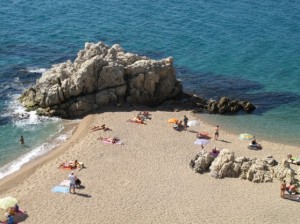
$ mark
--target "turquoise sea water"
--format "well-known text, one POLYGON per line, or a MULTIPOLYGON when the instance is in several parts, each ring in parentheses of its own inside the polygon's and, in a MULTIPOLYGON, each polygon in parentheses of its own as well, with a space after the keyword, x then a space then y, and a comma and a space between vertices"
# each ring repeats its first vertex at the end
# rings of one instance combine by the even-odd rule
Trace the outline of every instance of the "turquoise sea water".
POLYGON ((224 95, 252 101, 259 108, 252 114, 241 114, 237 116, 217 116, 205 115, 204 118, 236 132, 251 132, 260 138, 300 146, 300 25, 300 1, 293 0, 273 1, 244 0, 234 1, 217 0, 145 1, 120 1, 116 0, 104 1, 49 0, 41 1, 12 0, 2 2, 0 9, 0 155, 0 177, 9 171, 18 169, 20 165, 37 155, 52 148, 51 144, 63 128, 62 120, 41 118, 31 114, 29 119, 19 119, 24 110, 18 103, 17 98, 25 88, 33 84, 40 75, 53 64, 75 58, 78 51, 84 47, 84 43, 104 41, 108 45, 119 43, 125 50, 158 59, 173 55, 177 72, 177 76, 182 82, 185 90, 207 97, 216 99, 224 95), (18 140, 20 135, 24 135, 26 143, 24 147, 20 147, 18 140))

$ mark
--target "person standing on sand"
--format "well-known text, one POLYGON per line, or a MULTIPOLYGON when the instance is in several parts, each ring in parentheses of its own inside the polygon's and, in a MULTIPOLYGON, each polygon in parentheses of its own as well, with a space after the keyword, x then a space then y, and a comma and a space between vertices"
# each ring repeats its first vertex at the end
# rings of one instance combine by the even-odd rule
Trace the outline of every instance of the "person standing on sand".
POLYGON ((280 186, 281 193, 280 194, 281 198, 284 198, 285 193, 286 189, 286 182, 284 179, 282 183, 281 184, 281 188, 280 186))
POLYGON ((72 193, 71 190, 73 190, 73 194, 75 194, 75 186, 76 182, 75 184, 76 180, 76 177, 73 172, 69 175, 70 184, 69 188, 69 192, 72 193))
POLYGON ((219 125, 217 125, 215 131, 215 140, 218 140, 219 136, 219 125))
POLYGON ((188 117, 187 119, 186 115, 184 115, 184 120, 183 118, 184 124, 184 129, 187 130, 188 124, 187 126, 188 121, 188 117))
POLYGON ((23 145, 24 145, 24 139, 22 135, 21 136, 19 140, 20 144, 23 145))

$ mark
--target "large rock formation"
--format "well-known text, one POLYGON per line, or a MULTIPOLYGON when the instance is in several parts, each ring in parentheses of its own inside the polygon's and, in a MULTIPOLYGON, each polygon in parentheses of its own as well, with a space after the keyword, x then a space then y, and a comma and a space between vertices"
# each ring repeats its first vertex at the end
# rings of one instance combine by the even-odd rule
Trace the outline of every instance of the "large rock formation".
POLYGON ((286 160, 279 164, 272 156, 268 156, 264 159, 241 157, 235 157, 234 152, 227 149, 223 149, 220 153, 215 159, 210 156, 210 154, 203 151, 196 155, 194 159, 190 161, 190 166, 194 171, 199 173, 210 172, 211 176, 217 178, 234 177, 248 180, 252 182, 258 183, 267 182, 272 182, 274 178, 281 180, 285 180, 289 183, 295 183, 296 179, 293 171, 290 167, 286 160))
POLYGON ((22 95, 20 99, 23 105, 29 109, 37 109, 38 114, 49 115, 54 115, 64 117, 74 117, 84 115, 100 107, 114 103, 124 102, 150 105, 154 105, 160 103, 165 100, 176 96, 182 92, 182 87, 179 81, 176 80, 174 67, 172 58, 166 58, 159 61, 152 60, 146 57, 130 53, 125 53, 123 49, 117 44, 110 47, 101 42, 96 44, 86 43, 84 49, 80 51, 74 63, 70 61, 60 64, 52 66, 50 70, 46 71, 33 87, 29 89, 22 95))
POLYGON ((290 165, 287 160, 283 159, 281 163, 275 168, 274 167, 273 174, 274 172, 274 177, 280 180, 286 180, 287 183, 295 183, 295 173, 293 169, 291 169, 290 165))
POLYGON ((202 173, 207 172, 207 171, 211 165, 214 159, 214 157, 212 157, 210 153, 206 152, 205 150, 201 150, 195 157, 195 158, 190 161, 190 166, 194 171, 198 173, 202 173))
POLYGON ((187 93, 183 93, 175 100, 170 100, 164 103, 164 107, 173 110, 177 110, 183 108, 187 110, 191 110, 195 113, 204 113, 202 112, 217 114, 233 114, 242 111, 249 113, 257 108, 251 103, 247 101, 243 100, 231 99, 225 96, 221 97, 219 101, 215 100, 210 100, 200 97, 196 95, 187 93))

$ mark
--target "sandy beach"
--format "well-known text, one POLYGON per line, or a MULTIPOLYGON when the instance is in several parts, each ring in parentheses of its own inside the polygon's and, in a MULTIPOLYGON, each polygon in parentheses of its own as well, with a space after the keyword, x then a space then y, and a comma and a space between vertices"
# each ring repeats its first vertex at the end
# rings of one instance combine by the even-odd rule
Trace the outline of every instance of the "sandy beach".
MULTIPOLYGON (((196 131, 208 132, 213 137, 214 127, 201 121, 200 127, 191 127, 188 131, 176 132, 166 120, 173 117, 183 119, 184 114, 191 120, 200 119, 188 111, 173 112, 161 111, 150 111, 152 119, 145 126, 125 121, 134 117, 139 111, 114 111, 90 115, 83 119, 70 139, 65 143, 47 155, 27 165, 20 171, 2 180, 0 197, 13 196, 20 200, 20 207, 28 212, 28 217, 24 223, 125 223, 295 223, 299 216, 300 203, 286 200, 280 198, 280 183, 277 179, 272 183, 263 183, 257 184, 236 178, 215 179, 208 174, 196 174, 189 167, 189 162, 200 149, 200 145, 195 145, 196 131), (77 189, 77 194, 51 192, 52 188, 68 177, 70 171, 58 170, 60 162, 76 159, 85 163, 86 168, 75 172, 82 182, 84 189, 77 189), (106 144, 98 140, 99 136, 104 137, 117 136, 123 141, 124 145, 106 144), (112 131, 98 131, 92 132, 89 128, 105 123, 112 131)), ((276 160, 280 162, 289 152, 298 156, 297 148, 292 146, 276 144, 264 141, 257 136, 257 141, 263 145, 263 150, 253 151, 246 148, 249 142, 241 140, 237 136, 226 131, 226 127, 220 127, 220 135, 219 140, 212 140, 204 149, 208 151, 215 145, 219 148, 226 148, 234 151, 237 156, 264 158, 268 155, 273 155, 276 160)), ((297 172, 299 167, 292 165, 297 172)))

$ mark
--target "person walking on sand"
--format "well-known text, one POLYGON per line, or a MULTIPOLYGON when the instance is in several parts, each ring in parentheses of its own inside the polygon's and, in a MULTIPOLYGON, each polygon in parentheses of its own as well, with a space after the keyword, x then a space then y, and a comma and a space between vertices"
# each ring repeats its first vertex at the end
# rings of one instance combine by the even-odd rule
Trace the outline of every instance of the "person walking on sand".
POLYGON ((73 194, 75 194, 75 190, 76 180, 76 175, 75 177, 74 172, 72 172, 69 176, 70 184, 69 188, 69 192, 72 193, 73 190, 73 194))
POLYGON ((19 141, 21 145, 24 145, 24 139, 22 135, 21 134, 19 141))
POLYGON ((184 120, 183 118, 184 124, 184 129, 187 130, 188 124, 187 126, 188 121, 188 117, 187 119, 186 115, 184 115, 184 120))
POLYGON ((282 183, 281 184, 281 188, 280 186, 281 193, 280 194, 281 198, 284 198, 285 193, 286 189, 286 182, 284 179, 282 183))
POLYGON ((219 136, 219 125, 217 125, 215 129, 215 140, 218 140, 219 136))

